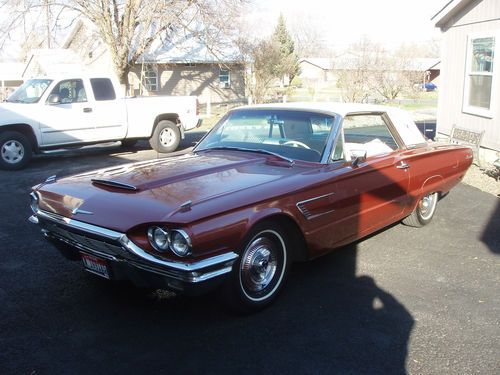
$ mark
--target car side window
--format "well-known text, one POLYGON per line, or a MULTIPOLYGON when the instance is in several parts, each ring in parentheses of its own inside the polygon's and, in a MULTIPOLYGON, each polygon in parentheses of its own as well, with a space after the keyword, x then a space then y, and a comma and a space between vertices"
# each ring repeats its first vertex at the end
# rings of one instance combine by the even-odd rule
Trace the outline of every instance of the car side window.
POLYGON ((398 148, 398 144, 391 133, 387 124, 381 114, 355 114, 345 116, 343 123, 344 141, 344 151, 348 160, 354 155, 365 152, 367 157, 390 153, 398 148))
POLYGON ((87 97, 83 82, 81 79, 73 79, 69 80, 64 80, 58 83, 51 92, 50 96, 57 95, 58 97, 58 103, 63 104, 85 102, 87 101, 87 97))

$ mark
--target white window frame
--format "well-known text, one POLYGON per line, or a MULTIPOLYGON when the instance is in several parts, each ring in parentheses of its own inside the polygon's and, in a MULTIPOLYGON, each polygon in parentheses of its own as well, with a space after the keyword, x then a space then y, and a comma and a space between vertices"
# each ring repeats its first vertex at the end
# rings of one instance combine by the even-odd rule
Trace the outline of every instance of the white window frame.
POLYGON ((144 70, 143 81, 142 83, 145 89, 149 92, 158 92, 159 87, 158 82, 158 71, 156 67, 152 65, 147 65, 144 70), (154 76, 150 76, 146 75, 150 72, 154 72, 154 76))
POLYGON ((496 31, 485 32, 469 34, 467 40, 466 58, 463 95, 462 112, 465 113, 488 118, 493 118, 497 97, 497 85, 500 67, 500 32, 496 31), (494 58, 493 63, 493 70, 491 73, 487 72, 483 73, 477 72, 471 72, 472 64, 472 54, 473 50, 472 45, 472 41, 481 38, 494 38, 494 50, 493 54, 494 58), (492 76, 492 83, 490 101, 490 109, 469 105, 470 83, 470 75, 476 75, 492 76))
POLYGON ((219 87, 224 88, 229 88, 231 84, 231 72, 229 68, 219 68, 219 87), (221 77, 224 77, 227 76, 227 81, 221 81, 221 77), (226 72, 227 70, 227 74, 223 74, 221 73, 226 72))

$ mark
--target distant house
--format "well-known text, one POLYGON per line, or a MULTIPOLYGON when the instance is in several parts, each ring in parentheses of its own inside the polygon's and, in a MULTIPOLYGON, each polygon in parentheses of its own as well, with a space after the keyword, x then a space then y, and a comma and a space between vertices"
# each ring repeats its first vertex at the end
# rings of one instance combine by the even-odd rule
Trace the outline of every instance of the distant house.
MULTIPOLYGON (((301 79, 307 84, 313 84, 317 86, 331 85, 337 82, 340 71, 356 69, 360 64, 360 57, 353 53, 346 53, 337 57, 331 58, 316 58, 314 57, 304 58, 299 61, 301 79)), ((415 58, 410 60, 403 66, 403 70, 419 73, 417 75, 422 77, 417 83, 435 82, 438 86, 438 79, 440 72, 440 58, 415 58)), ((375 67, 372 69, 380 69, 380 67, 375 67)))
POLYGON ((484 159, 490 160, 496 157, 496 153, 500 151, 500 2, 496 0, 452 0, 432 18, 443 33, 442 48, 442 70, 439 94, 437 124, 438 132, 449 135, 454 125, 478 132, 484 132, 482 143, 483 148, 480 155, 484 159))
MULTIPOLYGON (((209 102, 214 103, 243 102, 245 97, 245 67, 235 50, 228 47, 225 53, 217 56, 205 46, 196 41, 191 35, 180 35, 168 42, 158 40, 142 57, 132 68, 128 78, 132 94, 139 95, 197 95, 201 103, 209 102)), ((73 27, 63 44, 63 48, 71 50, 79 56, 82 65, 86 70, 113 71, 111 55, 95 30, 85 22, 80 20, 73 27)))
POLYGON ((23 83, 22 74, 24 64, 20 63, 0 63, 0 101, 6 98, 12 91, 23 83))

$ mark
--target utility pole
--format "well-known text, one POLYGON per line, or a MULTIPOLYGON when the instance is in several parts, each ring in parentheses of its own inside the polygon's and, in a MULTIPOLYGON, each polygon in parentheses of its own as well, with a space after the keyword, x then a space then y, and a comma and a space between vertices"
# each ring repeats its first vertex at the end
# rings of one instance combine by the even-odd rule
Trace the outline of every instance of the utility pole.
POLYGON ((50 25, 50 11, 49 0, 45 0, 45 5, 44 3, 46 14, 46 28, 47 36, 46 34, 47 40, 47 48, 49 49, 51 48, 51 44, 50 25))

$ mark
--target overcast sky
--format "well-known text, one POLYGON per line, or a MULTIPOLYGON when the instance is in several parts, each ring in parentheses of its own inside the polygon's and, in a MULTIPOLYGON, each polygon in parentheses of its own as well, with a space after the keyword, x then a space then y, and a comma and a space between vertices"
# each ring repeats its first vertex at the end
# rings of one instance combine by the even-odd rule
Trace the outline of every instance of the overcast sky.
POLYGON ((363 35, 367 35, 371 40, 382 43, 388 46, 397 46, 404 42, 421 42, 439 36, 439 31, 430 20, 449 0, 255 0, 252 15, 248 17, 248 22, 255 25, 254 30, 263 33, 270 33, 274 28, 278 16, 282 12, 289 25, 306 21, 312 23, 325 30, 321 33, 331 45, 344 46, 359 40, 363 35))

